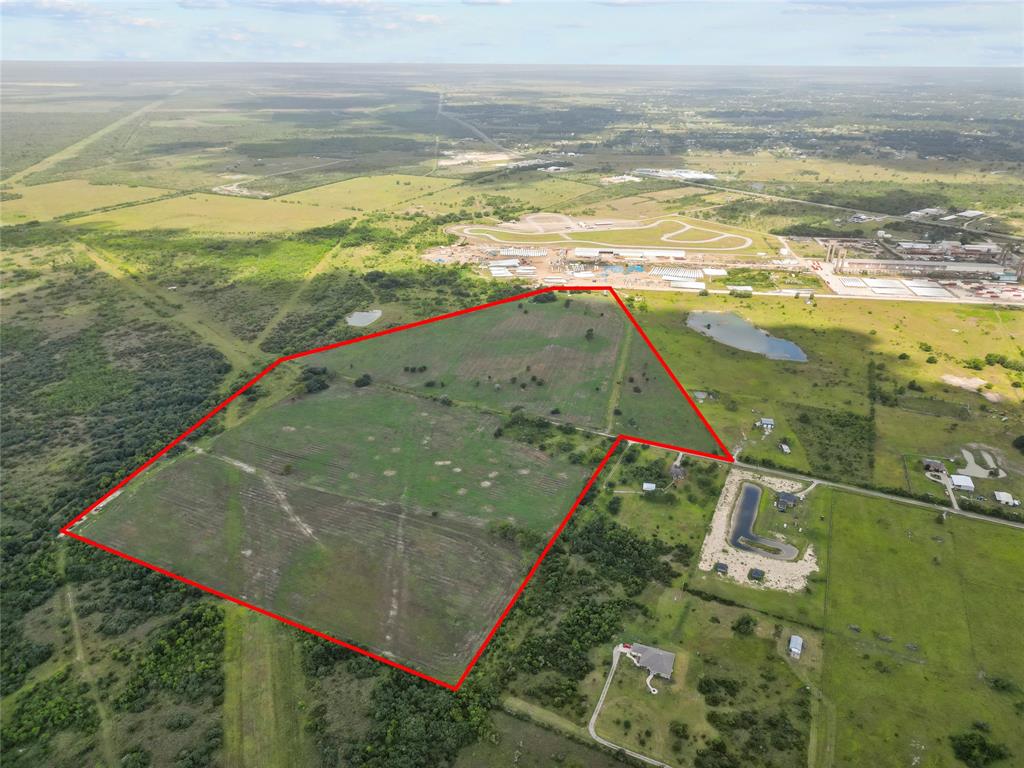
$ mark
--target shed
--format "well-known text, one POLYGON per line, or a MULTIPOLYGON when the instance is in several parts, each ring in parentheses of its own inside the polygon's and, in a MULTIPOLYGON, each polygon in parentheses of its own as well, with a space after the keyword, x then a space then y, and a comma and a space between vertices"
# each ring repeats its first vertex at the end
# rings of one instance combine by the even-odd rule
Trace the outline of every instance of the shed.
POLYGON ((751 568, 748 574, 748 578, 753 581, 762 582, 765 577, 765 572, 761 569, 755 568, 751 568))
POLYGON ((1020 501, 1015 499, 1010 493, 1003 491, 996 491, 993 493, 995 500, 1001 504, 1009 506, 1020 506, 1020 501))
POLYGON ((656 491, 656 484, 648 482, 642 482, 642 490, 645 492, 656 491))
POLYGON ((724 575, 728 574, 728 564, 721 562, 716 562, 714 565, 714 572, 724 575))
POLYGON ((930 472, 946 473, 946 468, 944 463, 938 460, 925 458, 922 463, 924 470, 930 472))
POLYGON ((973 492, 975 488, 973 481, 970 476, 959 474, 953 474, 950 479, 954 489, 964 491, 973 492))
POLYGON ((790 639, 789 644, 789 653, 792 658, 799 659, 802 653, 804 643, 803 638, 797 635, 793 635, 790 639))

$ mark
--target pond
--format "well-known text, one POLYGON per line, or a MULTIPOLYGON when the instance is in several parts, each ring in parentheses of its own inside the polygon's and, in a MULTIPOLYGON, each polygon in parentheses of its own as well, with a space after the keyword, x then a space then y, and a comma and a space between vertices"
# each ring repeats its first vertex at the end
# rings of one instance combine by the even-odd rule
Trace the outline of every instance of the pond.
POLYGON ((758 354, 773 360, 783 360, 799 362, 806 362, 807 356, 800 347, 793 342, 775 337, 732 312, 695 311, 690 313, 687 319, 687 326, 730 347, 758 354))
POLYGON ((753 529, 762 495, 762 488, 751 483, 743 483, 734 513, 733 529, 729 541, 730 545, 738 549, 782 560, 794 560, 799 554, 799 550, 793 545, 756 535, 753 529))
POLYGON ((350 314, 344 319, 349 326, 360 327, 364 327, 371 324, 380 318, 382 314, 382 310, 370 310, 366 311, 357 311, 350 314))

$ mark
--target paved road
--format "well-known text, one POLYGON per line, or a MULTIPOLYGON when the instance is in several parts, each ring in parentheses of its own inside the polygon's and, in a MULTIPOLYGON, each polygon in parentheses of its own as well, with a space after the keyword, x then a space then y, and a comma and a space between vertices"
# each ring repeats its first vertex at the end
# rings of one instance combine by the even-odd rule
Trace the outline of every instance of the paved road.
POLYGON ((816 478, 799 473, 771 468, 764 467, 756 464, 751 464, 737 460, 734 465, 760 472, 765 472, 806 482, 814 482, 818 484, 832 487, 858 494, 879 498, 945 513, 950 513, 977 520, 993 523, 1024 530, 1024 522, 1003 519, 937 504, 846 484, 816 478))
POLYGON ((635 759, 660 768, 673 768, 667 764, 642 754, 630 750, 607 740, 597 735, 596 730, 596 724, 616 670, 620 656, 624 650, 621 644, 614 647, 611 667, 604 686, 594 711, 588 724, 588 732, 593 739, 607 748, 622 752, 635 759))

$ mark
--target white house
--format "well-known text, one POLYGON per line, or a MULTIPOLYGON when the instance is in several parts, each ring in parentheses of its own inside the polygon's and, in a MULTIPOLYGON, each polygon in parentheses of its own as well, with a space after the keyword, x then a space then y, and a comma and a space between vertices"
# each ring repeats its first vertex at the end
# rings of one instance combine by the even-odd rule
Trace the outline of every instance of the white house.
POLYGON ((973 481, 968 475, 955 474, 950 477, 954 489, 964 491, 973 492, 975 488, 973 481))
POLYGON ((1010 506, 1020 506, 1021 502, 1013 497, 1010 493, 1003 491, 995 491, 993 495, 996 501, 1003 505, 1010 506))

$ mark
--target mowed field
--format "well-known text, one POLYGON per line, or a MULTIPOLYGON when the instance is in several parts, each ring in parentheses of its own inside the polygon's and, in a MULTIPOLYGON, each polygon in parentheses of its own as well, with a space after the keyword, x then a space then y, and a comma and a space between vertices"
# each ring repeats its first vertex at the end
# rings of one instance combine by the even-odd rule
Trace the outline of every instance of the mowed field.
POLYGON ((948 737, 972 731, 981 722, 994 742, 1007 745, 1014 756, 1024 755, 1024 731, 1020 727, 1020 713, 1024 705, 1024 654, 1019 643, 1010 640, 1024 623, 1024 579, 1019 565, 1024 533, 1002 526, 954 517, 941 524, 932 513, 892 502, 836 492, 831 537, 825 644, 824 691, 836 708, 835 766, 955 766, 948 737))
POLYGON ((19 196, 15 199, 6 200, 0 203, 0 221, 4 225, 18 224, 33 220, 42 221, 65 215, 152 199, 168 194, 168 190, 142 186, 92 184, 81 180, 69 180, 30 186, 18 186, 9 190, 19 196))
MULTIPOLYGON (((210 234, 238 235, 301 231, 356 217, 366 212, 398 209, 410 201, 445 189, 457 183, 452 180, 393 174, 355 178, 269 199, 260 199, 208 193, 199 193, 93 214, 75 219, 75 223, 130 230, 168 229, 210 234)), ((73 211, 99 207, 95 205, 69 209, 73 211)), ((87 186, 86 182, 60 182, 87 186)), ((258 189, 258 180, 250 183, 258 189)))
POLYGON ((746 251, 755 248, 764 250, 763 238, 744 234, 735 229, 697 220, 690 220, 674 216, 640 220, 634 223, 580 230, 575 229, 542 233, 520 232, 501 227, 469 226, 458 228, 459 233, 471 238, 490 242, 557 245, 561 247, 580 246, 617 246, 673 248, 695 248, 702 251, 746 251))
POLYGON ((218 437, 203 452, 193 451, 152 470, 75 529, 84 535, 315 628, 390 655, 427 672, 453 680, 464 667, 537 553, 522 551, 487 524, 508 521, 544 537, 567 512, 583 484, 586 470, 515 441, 495 439, 496 418, 373 387, 359 389, 340 383, 322 392, 286 401, 218 437))
MULTIPOLYGON (((354 376, 369 372, 375 379, 416 392, 446 397, 490 410, 517 411, 609 434, 622 434, 712 453, 718 446, 659 362, 611 297, 603 293, 554 293, 558 301, 508 303, 325 353, 327 364, 354 376)), ((681 381, 685 387, 689 363, 680 360, 681 381)))

